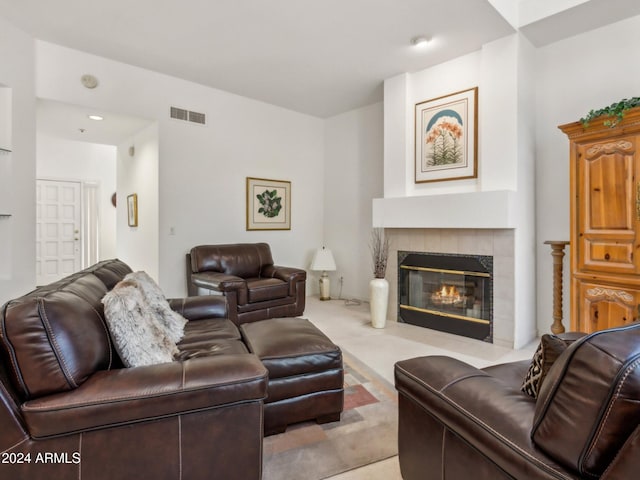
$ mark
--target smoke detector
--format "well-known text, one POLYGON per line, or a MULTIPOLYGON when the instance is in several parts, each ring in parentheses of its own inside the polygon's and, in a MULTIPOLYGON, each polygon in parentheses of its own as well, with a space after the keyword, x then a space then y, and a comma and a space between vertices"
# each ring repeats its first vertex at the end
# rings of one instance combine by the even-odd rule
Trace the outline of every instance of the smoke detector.
POLYGON ((83 86, 89 89, 93 89, 97 87, 99 82, 98 83, 98 79, 94 76, 89 74, 83 74, 81 78, 81 82, 83 86))

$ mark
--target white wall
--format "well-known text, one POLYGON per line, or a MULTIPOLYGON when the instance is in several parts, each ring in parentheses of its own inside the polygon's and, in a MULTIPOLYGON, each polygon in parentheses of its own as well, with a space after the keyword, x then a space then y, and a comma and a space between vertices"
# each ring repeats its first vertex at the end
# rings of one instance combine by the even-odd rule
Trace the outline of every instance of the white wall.
POLYGON ((158 281, 169 296, 186 294, 184 253, 197 244, 265 241, 271 244, 274 259, 277 264, 307 268, 313 251, 323 240, 323 220, 324 124, 322 120, 197 84, 37 40, 37 95, 42 98, 105 109, 157 121, 159 148, 158 281), (290 231, 245 231, 245 180, 247 176, 292 181, 292 227, 290 231), (173 105, 207 114, 207 126, 201 126, 169 119, 169 108, 173 105), (82 87, 79 80, 85 72, 97 76, 101 85, 92 91, 82 87))
MULTIPOLYGON (((640 81, 640 64, 637 60, 640 43, 640 15, 632 18, 558 42, 536 51, 536 72, 536 180, 537 184, 536 195, 536 242, 538 254, 538 294, 539 328, 547 333, 552 322, 552 262, 549 246, 542 244, 546 240, 569 240, 569 141, 556 126, 575 121, 587 114, 589 110, 604 107, 619 100, 639 95, 638 88, 640 81)), ((569 328, 568 250, 565 259, 565 276, 564 326, 569 328)))
POLYGON ((116 210, 111 203, 111 196, 116 190, 116 147, 114 146, 68 140, 44 134, 37 134, 36 178, 79 181, 98 184, 100 229, 99 244, 99 259, 102 260, 116 257, 116 210))
POLYGON ((371 238, 372 199, 381 196, 383 192, 383 139, 382 135, 383 113, 382 102, 369 106, 344 113, 326 120, 324 193, 324 245, 332 250, 336 263, 337 271, 330 273, 332 298, 338 298, 340 291, 339 278, 343 277, 342 298, 368 299, 369 281, 374 277, 369 246, 371 238))
POLYGON ((6 193, 1 196, 3 203, 0 207, 0 213, 10 212, 13 217, 0 219, 0 304, 35 287, 35 114, 36 106, 34 89, 34 47, 32 38, 0 18, 0 85, 11 88, 11 154, 0 157, 0 188, 6 193))
POLYGON ((158 234, 159 216, 159 150, 158 127, 156 123, 145 128, 117 147, 117 256, 126 263, 135 271, 144 270, 154 279, 159 279, 159 238, 158 234), (138 226, 128 226, 128 197, 133 194, 137 194, 138 226))
MULTIPOLYGON (((480 82, 482 59, 481 52, 475 52, 409 75, 407 79, 407 96, 402 120, 410 125, 403 138, 392 139, 392 141, 401 142, 405 145, 405 155, 402 164, 405 170, 405 176, 403 180, 407 196, 447 193, 456 193, 479 190, 478 181, 474 179, 453 181, 426 183, 415 183, 415 169, 414 165, 415 151, 415 104, 447 95, 456 92, 479 86, 480 82)), ((479 115, 486 104, 483 100, 484 90, 479 89, 479 115)), ((483 164, 481 151, 482 143, 479 142, 480 150, 478 155, 479 165, 483 164)), ((385 133, 385 141, 391 140, 385 133)), ((478 135, 483 134, 480 129, 478 135)))
POLYGON ((11 88, 0 84, 0 148, 7 150, 11 150, 12 136, 12 97, 13 93, 11 88))
POLYGON ((568 9, 573 8, 592 0, 519 0, 518 10, 518 26, 526 25, 546 18, 568 9))
POLYGON ((518 89, 516 94, 517 104, 516 122, 517 194, 518 198, 516 209, 519 225, 515 232, 515 256, 514 275, 516 282, 515 312, 518 316, 514 331, 514 346, 524 346, 541 332, 548 332, 548 327, 540 328, 536 299, 538 295, 536 269, 537 262, 536 253, 535 209, 536 186, 535 181, 535 110, 536 106, 535 83, 535 48, 523 37, 519 35, 516 52, 517 58, 516 72, 518 89))
POLYGON ((384 121, 385 159, 384 198, 508 189, 515 190, 517 186, 517 142, 518 46, 523 40, 517 34, 486 44, 481 50, 412 74, 404 74, 385 80, 384 121), (478 178, 462 180, 416 184, 414 180, 414 128, 415 104, 425 101, 478 86, 478 178))
MULTIPOLYGON (((415 184, 414 179, 414 154, 415 150, 414 129, 415 104, 421 102, 478 86, 480 82, 482 57, 480 52, 475 52, 412 74, 404 74, 385 80, 384 95, 384 197, 388 198, 432 194, 455 193, 479 190, 478 181, 474 179, 449 182, 439 182, 415 184)), ((483 113, 485 92, 479 89, 479 116, 483 113)), ((478 154, 479 165, 482 165, 482 142, 479 142, 480 150, 478 154)))
MULTIPOLYGON (((534 243, 534 184, 531 180, 533 176, 534 152, 534 113, 533 82, 530 77, 533 70, 534 47, 518 33, 484 45, 481 50, 412 74, 403 74, 385 81, 384 156, 384 199, 400 196, 435 199, 439 206, 439 210, 453 214, 448 210, 450 194, 465 194, 480 196, 480 192, 512 191, 513 204, 508 207, 515 212, 514 256, 507 269, 493 272, 513 284, 512 298, 495 299, 509 306, 511 313, 509 332, 505 331, 503 337, 517 348, 525 345, 536 336, 536 292, 534 243), (414 180, 414 128, 415 104, 478 86, 478 177, 473 179, 417 184, 414 180)), ((471 201, 458 220, 461 225, 468 223, 467 216, 486 218, 492 213, 478 208, 471 201)), ((426 215, 432 202, 424 201, 426 215)))
MULTIPOLYGON (((328 152, 336 152, 337 158, 362 158, 354 153, 360 124, 379 138, 383 131, 374 125, 375 107, 361 118, 358 110, 324 121, 202 86, 38 41, 37 45, 38 96, 67 102, 100 107, 158 121, 159 149, 159 280, 170 295, 184 292, 184 253, 193 245, 207 242, 270 241, 277 263, 308 267, 313 249, 325 242, 335 242, 348 216, 338 194, 329 200, 329 180, 352 184, 348 177, 362 178, 351 169, 345 179, 334 177, 336 162, 328 152), (244 177, 263 176, 293 181, 293 223, 291 232, 245 232, 244 177), (167 119, 168 105, 176 105, 208 113, 208 127, 191 126, 167 119), (94 91, 81 88, 78 78, 85 72, 99 76, 102 85, 94 91), (342 125, 354 135, 344 140, 338 129, 342 125), (326 190, 319 178, 327 180, 326 190), (177 234, 168 235, 171 226, 177 234)), ((536 255, 538 330, 547 333, 552 320, 551 257, 544 241, 569 239, 569 187, 568 142, 556 125, 577 120, 590 110, 637 94, 640 73, 636 50, 640 42, 640 17, 636 17, 535 50, 520 44, 518 55, 535 55, 534 67, 519 62, 511 74, 519 71, 518 100, 510 107, 513 92, 494 82, 480 84, 481 145, 480 188, 487 188, 492 182, 522 188, 531 172, 512 173, 486 177, 482 169, 495 158, 487 152, 500 151, 500 122, 488 123, 487 108, 516 111, 516 157, 525 158, 535 150, 535 196, 536 230, 533 252, 527 246, 521 255, 536 255), (535 146, 526 143, 527 120, 535 109, 535 146), (530 76, 532 85, 522 87, 523 77, 530 76)), ((8 221, 0 219, 0 249, 9 260, 0 272, 0 300, 25 291, 34 285, 35 191, 35 107, 32 39, 0 19, 0 83, 13 88, 14 128, 11 168, 11 206, 16 214, 8 221)), ((394 129, 401 131, 391 136, 406 136, 413 125, 403 106, 386 103, 394 96, 406 99, 409 73, 385 81, 384 135, 394 129)), ((402 196, 412 186, 403 183, 409 171, 406 164, 384 163, 384 196, 402 196)), ((478 78, 488 79, 491 71, 466 70, 463 76, 446 78, 454 86, 470 85, 478 78)), ((512 50, 512 45, 496 44, 454 61, 451 65, 472 65, 487 51, 512 50)), ((384 157, 405 157, 412 152, 412 145, 384 142, 384 157)), ((345 274, 345 293, 359 295, 356 285, 345 274)), ((370 268, 368 263, 358 262, 358 272, 370 268)), ((380 177, 371 177, 371 188, 381 181, 380 177)), ((565 324, 568 328, 568 304, 565 300, 565 324)), ((565 259, 565 283, 568 277, 568 259, 565 259)), ((503 73, 493 72, 496 83, 503 73)), ((525 263, 517 269, 531 270, 525 263)), ((440 90, 449 90, 444 81, 440 90)), ((348 230, 342 232, 348 242, 348 230)))

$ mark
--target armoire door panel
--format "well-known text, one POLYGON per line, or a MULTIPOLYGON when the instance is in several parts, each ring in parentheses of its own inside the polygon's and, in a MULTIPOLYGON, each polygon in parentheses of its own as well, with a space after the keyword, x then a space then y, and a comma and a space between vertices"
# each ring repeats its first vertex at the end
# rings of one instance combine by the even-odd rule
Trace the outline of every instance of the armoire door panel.
POLYGON ((629 137, 611 141, 606 140, 576 145, 577 195, 576 200, 579 206, 576 210, 578 269, 583 270, 628 274, 640 273, 640 259, 635 255, 638 225, 636 206, 637 201, 636 174, 637 167, 635 157, 637 151, 635 137, 629 137))
MULTIPOLYGON (((634 229, 635 192, 633 187, 634 183, 634 160, 632 152, 615 152, 590 158, 589 155, 585 155, 586 160, 579 165, 582 169, 582 192, 585 203, 583 223, 583 231, 614 230, 630 231, 634 229)), ((599 145, 586 145, 580 149, 591 149, 599 145)), ((631 141, 624 143, 631 145, 631 141)))
POLYGON ((583 268, 587 270, 594 270, 625 273, 634 271, 636 267, 634 263, 634 238, 613 238, 605 239, 597 237, 587 238, 583 238, 583 249, 584 253, 583 264, 583 268))
POLYGON ((640 290, 630 288, 584 282, 578 282, 578 288, 579 296, 582 300, 579 306, 578 329, 587 333, 632 323, 638 319, 638 305, 640 305, 640 290))

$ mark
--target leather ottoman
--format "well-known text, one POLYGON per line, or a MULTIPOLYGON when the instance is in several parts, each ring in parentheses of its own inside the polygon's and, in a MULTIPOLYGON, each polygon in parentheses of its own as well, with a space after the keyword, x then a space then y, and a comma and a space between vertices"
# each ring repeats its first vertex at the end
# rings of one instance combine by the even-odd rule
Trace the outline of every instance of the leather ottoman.
POLYGON ((244 340, 250 351, 258 356, 269 372, 268 391, 264 406, 264 425, 265 435, 284 432, 288 425, 304 421, 315 420, 319 423, 338 421, 343 408, 344 390, 344 374, 341 350, 317 328, 306 319, 288 317, 271 319, 242 324, 240 328, 244 340))

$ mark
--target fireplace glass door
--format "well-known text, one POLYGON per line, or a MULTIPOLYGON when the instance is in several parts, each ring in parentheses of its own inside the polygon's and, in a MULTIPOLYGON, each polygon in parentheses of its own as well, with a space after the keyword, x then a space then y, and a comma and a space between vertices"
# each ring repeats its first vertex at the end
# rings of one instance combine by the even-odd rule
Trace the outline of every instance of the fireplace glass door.
POLYGON ((398 318, 404 322, 479 339, 491 342, 492 304, 492 262, 490 257, 459 255, 409 253, 400 261, 399 276, 399 305, 398 318))

